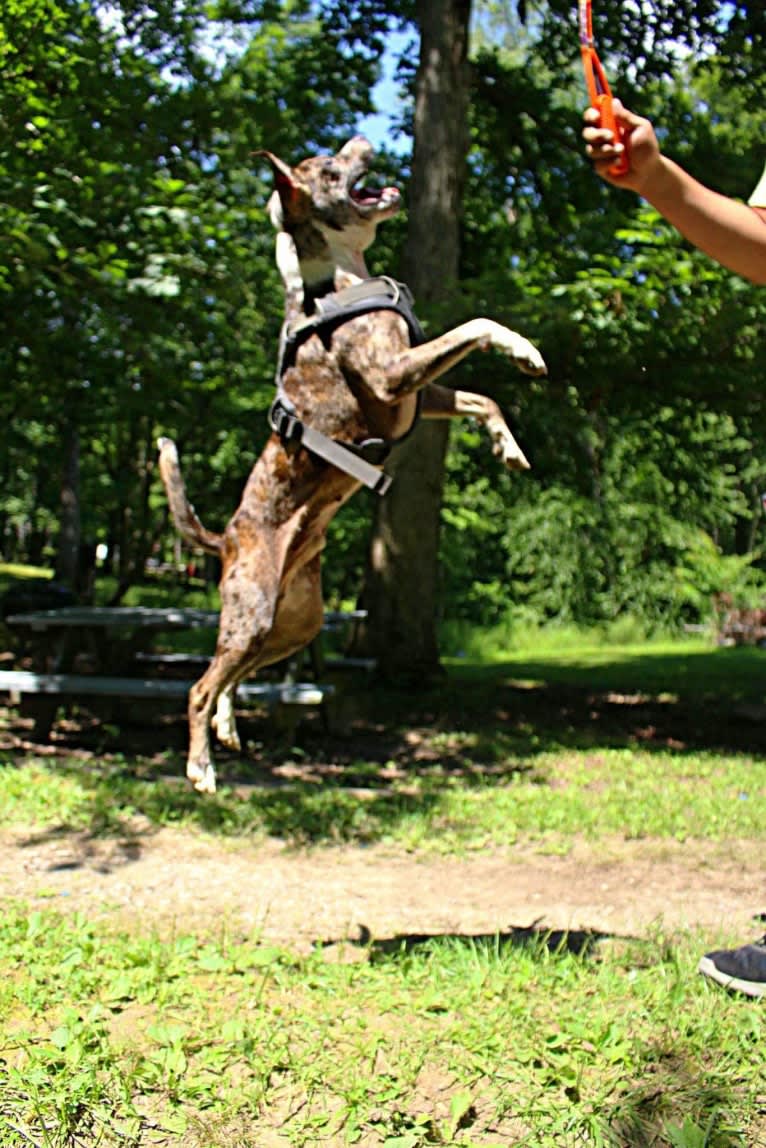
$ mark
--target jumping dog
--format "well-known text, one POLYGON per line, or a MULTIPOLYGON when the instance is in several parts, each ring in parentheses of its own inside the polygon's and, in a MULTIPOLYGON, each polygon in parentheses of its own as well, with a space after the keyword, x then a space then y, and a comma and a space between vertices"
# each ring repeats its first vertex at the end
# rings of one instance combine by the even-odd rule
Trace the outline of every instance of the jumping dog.
POLYGON ((492 348, 508 356, 521 371, 538 377, 547 371, 541 355, 527 339, 488 318, 475 318, 436 338, 424 342, 405 287, 385 278, 371 280, 363 258, 379 224, 400 210, 401 194, 393 186, 376 189, 363 184, 374 151, 366 139, 357 135, 335 155, 311 157, 292 167, 270 152, 261 152, 276 180, 268 211, 276 230, 276 260, 285 288, 285 322, 279 360, 277 399, 272 410, 273 431, 248 478, 239 506, 221 535, 205 529, 188 500, 174 442, 160 438, 159 466, 176 528, 187 541, 219 556, 221 610, 215 657, 188 695, 189 740, 187 776, 199 792, 214 792, 216 782, 210 742, 211 724, 223 745, 240 748, 232 706, 237 684, 256 670, 290 656, 313 640, 324 622, 319 562, 329 521, 363 483, 382 491, 387 481, 380 468, 386 445, 408 433, 416 419, 473 416, 487 428, 495 453, 512 471, 529 467, 497 404, 490 398, 440 386, 434 382, 473 350, 492 348))

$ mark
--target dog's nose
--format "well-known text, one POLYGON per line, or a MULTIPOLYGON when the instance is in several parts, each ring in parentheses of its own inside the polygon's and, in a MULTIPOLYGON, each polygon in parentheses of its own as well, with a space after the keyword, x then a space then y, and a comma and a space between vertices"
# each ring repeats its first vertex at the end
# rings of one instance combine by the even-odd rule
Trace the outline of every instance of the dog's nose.
POLYGON ((350 139, 342 148, 339 155, 347 155, 355 153, 372 154, 374 149, 369 141, 363 135, 359 134, 350 139))

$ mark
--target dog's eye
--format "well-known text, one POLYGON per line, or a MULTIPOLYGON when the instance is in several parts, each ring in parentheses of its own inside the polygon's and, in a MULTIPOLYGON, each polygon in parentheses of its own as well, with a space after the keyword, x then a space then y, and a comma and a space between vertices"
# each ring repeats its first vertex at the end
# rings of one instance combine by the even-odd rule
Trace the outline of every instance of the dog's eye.
POLYGON ((326 181, 330 183, 337 183, 341 177, 341 173, 339 169, 332 165, 327 165, 323 170, 323 175, 326 181))

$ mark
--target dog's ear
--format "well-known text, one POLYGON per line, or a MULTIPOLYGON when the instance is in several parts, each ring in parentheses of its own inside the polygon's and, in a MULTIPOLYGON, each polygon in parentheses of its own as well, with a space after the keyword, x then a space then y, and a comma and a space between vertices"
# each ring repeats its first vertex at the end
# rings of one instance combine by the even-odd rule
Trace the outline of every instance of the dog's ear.
POLYGON ((299 223, 308 216, 310 205, 310 192, 301 182, 292 168, 268 150, 259 150, 252 154, 264 158, 269 162, 274 175, 276 192, 281 210, 281 218, 270 201, 269 207, 272 220, 277 228, 281 228, 290 223, 299 223))

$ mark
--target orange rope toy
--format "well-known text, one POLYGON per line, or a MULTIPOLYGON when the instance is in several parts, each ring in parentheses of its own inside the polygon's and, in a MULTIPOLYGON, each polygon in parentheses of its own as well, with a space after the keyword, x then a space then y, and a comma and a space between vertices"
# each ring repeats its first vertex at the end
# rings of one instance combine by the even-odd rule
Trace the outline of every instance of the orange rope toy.
POLYGON ((622 143, 626 149, 609 168, 609 174, 616 176, 626 174, 630 166, 624 133, 614 116, 612 93, 604 70, 594 45, 592 22, 592 0, 578 0, 579 8, 579 23, 581 54, 586 83, 591 105, 599 111, 601 127, 612 131, 615 143, 622 143))

